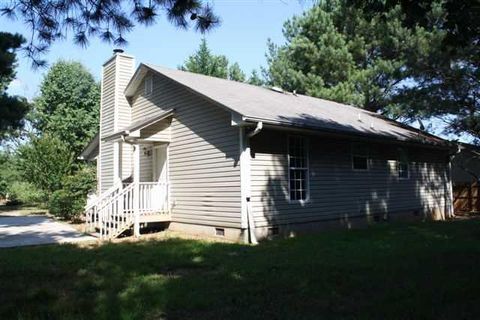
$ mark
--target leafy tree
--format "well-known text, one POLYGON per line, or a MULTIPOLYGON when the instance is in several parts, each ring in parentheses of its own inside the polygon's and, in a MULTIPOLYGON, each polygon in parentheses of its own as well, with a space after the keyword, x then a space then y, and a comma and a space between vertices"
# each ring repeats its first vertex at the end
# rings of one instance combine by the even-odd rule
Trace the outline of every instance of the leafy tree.
POLYGON ((32 137, 30 143, 24 145, 18 148, 17 152, 18 156, 16 163, 17 168, 22 178, 44 192, 49 197, 57 190, 62 188, 65 177, 71 174, 74 168, 73 164, 74 156, 69 147, 62 141, 56 137, 47 134, 40 137, 32 137))
POLYGON ((159 18, 161 11, 165 12, 168 20, 177 27, 188 28, 192 22, 197 30, 203 33, 219 23, 219 19, 213 12, 210 5, 200 0, 114 0, 67 0, 8 0, 1 7, 2 14, 9 17, 20 19, 28 26, 32 33, 29 42, 25 48, 28 56, 32 58, 35 66, 43 65, 45 61, 39 58, 54 42, 64 38, 68 34, 72 34, 75 42, 80 45, 84 46, 88 45, 89 38, 96 37, 107 42, 122 46, 126 44, 125 35, 134 28, 135 24, 148 26, 154 24, 159 18))
POLYGON ((0 153, 0 197, 5 198, 8 193, 8 189, 12 182, 16 180, 17 176, 15 168, 13 164, 13 155, 9 152, 2 150, 0 153))
POLYGON ((468 6, 469 1, 436 1, 376 1, 360 2, 348 0, 321 1, 302 15, 286 22, 283 31, 286 41, 285 45, 278 46, 270 42, 267 56, 269 83, 288 90, 351 104, 376 112, 381 112, 395 118, 425 119, 437 116, 447 119, 454 115, 454 119, 450 125, 451 130, 470 132, 479 137, 478 105, 479 87, 478 20, 472 5, 468 6), (465 33, 456 38, 460 31, 466 29, 465 33))
POLYGON ((2 32, 0 32, 0 141, 8 136, 10 136, 23 127, 24 123, 24 117, 29 109, 29 105, 25 98, 9 95, 6 93, 8 86, 15 77, 16 57, 16 51, 22 44, 25 41, 21 35, 2 32))
POLYGON ((34 110, 30 116, 34 127, 41 134, 45 134, 54 135, 64 142, 73 153, 78 154, 89 140, 94 136, 98 129, 100 92, 99 86, 91 74, 80 63, 76 62, 59 61, 52 66, 44 78, 40 87, 40 95, 34 102, 34 110))

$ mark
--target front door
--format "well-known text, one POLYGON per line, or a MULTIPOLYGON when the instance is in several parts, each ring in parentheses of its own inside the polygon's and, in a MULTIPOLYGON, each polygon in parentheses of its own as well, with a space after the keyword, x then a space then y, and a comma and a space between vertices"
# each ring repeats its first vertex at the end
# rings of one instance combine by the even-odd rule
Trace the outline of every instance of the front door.
POLYGON ((168 196, 168 147, 167 143, 162 145, 154 146, 153 151, 153 181, 157 183, 153 188, 152 198, 153 196, 152 202, 155 208, 159 210, 165 210, 166 208, 168 196))
POLYGON ((162 145, 154 146, 153 151, 153 180, 151 181, 162 183, 166 183, 168 179, 167 170, 167 144, 162 145))

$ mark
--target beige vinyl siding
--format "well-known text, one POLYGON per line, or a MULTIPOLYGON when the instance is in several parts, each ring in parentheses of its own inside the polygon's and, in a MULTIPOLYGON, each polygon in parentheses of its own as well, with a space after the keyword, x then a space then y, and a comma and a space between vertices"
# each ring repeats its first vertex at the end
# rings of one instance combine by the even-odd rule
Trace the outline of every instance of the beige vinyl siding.
MULTIPOLYGON (((115 131, 118 131, 130 125, 131 121, 131 107, 124 94, 124 91, 132 76, 134 71, 134 58, 124 55, 118 55, 116 60, 117 68, 116 104, 116 118, 115 131)), ((122 180, 132 176, 133 172, 133 149, 131 145, 127 144, 121 144, 122 151, 121 158, 121 164, 122 180)))
POLYGON ((408 148, 410 178, 405 180, 399 179, 397 172, 397 146, 368 144, 370 153, 369 170, 365 171, 352 170, 351 151, 351 142, 344 140, 335 140, 313 136, 307 137, 309 157, 309 183, 310 199, 304 203, 289 201, 287 142, 288 134, 284 132, 265 130, 251 140, 253 158, 251 162, 251 198, 254 218, 257 228, 270 225, 349 218, 359 216, 383 217, 384 214, 409 213, 416 211, 421 214, 434 208, 445 209, 445 197, 449 197, 448 186, 448 167, 445 154, 434 150, 423 150, 419 148, 408 148))
POLYGON ((114 130, 115 110, 115 86, 116 68, 115 59, 111 59, 103 68, 103 73, 101 89, 100 138, 99 169, 100 167, 99 181, 100 179, 101 192, 108 190, 113 184, 113 144, 109 142, 103 142, 102 137, 113 132, 114 130))
POLYGON ((239 228, 241 219, 240 189, 239 146, 239 129, 231 126, 231 117, 230 113, 191 92, 163 76, 155 75, 153 79, 153 94, 143 97, 143 84, 140 85, 137 94, 133 97, 132 121, 138 121, 144 117, 148 117, 173 108, 175 110, 170 129, 171 141, 169 147, 169 175, 172 209, 172 222, 239 228))
POLYGON ((140 181, 143 182, 151 182, 153 177, 153 173, 152 162, 153 158, 152 151, 152 146, 150 145, 140 145, 140 181))
POLYGON ((114 179, 113 178, 114 173, 113 158, 114 151, 113 144, 109 142, 101 142, 100 146, 101 146, 100 166, 101 170, 100 176, 101 182, 101 193, 109 189, 109 188, 113 186, 114 179))
POLYGON ((147 127, 141 130, 141 137, 143 140, 152 141, 162 141, 169 142, 171 138, 171 119, 167 119, 165 120, 157 123, 147 127))
POLYGON ((131 121, 131 107, 124 94, 125 89, 130 80, 133 73, 134 62, 132 57, 125 56, 119 55, 121 56, 117 56, 116 62, 117 66, 117 75, 116 98, 116 118, 115 131, 118 131, 130 125, 131 121))

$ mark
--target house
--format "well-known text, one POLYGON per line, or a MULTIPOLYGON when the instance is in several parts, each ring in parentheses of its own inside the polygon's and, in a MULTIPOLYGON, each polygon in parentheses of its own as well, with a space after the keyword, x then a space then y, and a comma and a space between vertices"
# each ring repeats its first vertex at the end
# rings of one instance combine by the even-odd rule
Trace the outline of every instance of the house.
POLYGON ((441 217, 452 215, 452 195, 450 165, 451 146, 442 139, 385 118, 381 115, 338 103, 283 91, 277 88, 267 88, 141 63, 135 71, 134 58, 118 50, 103 66, 100 131, 97 142, 93 141, 82 154, 85 159, 97 158, 98 174, 98 196, 85 208, 89 227, 99 229, 104 238, 113 238, 131 227, 138 236, 142 224, 153 222, 165 222, 169 229, 210 236, 224 237, 232 240, 253 242, 278 233, 287 234, 334 225, 351 226, 377 220, 434 215, 441 217))
POLYGON ((458 143, 458 152, 452 157, 452 180, 453 188, 454 210, 455 214, 458 214, 472 212, 480 212, 480 196, 479 191, 480 169, 480 147, 475 145, 464 143, 458 143))

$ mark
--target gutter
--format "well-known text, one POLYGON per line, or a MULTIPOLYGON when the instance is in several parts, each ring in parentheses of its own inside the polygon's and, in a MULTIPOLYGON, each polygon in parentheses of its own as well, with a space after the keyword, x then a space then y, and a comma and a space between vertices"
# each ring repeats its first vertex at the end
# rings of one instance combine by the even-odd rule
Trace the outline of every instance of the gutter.
POLYGON ((305 131, 311 134, 322 134, 334 136, 341 138, 346 138, 357 137, 370 140, 376 140, 385 143, 385 140, 392 141, 399 143, 420 146, 428 148, 431 148, 447 150, 452 150, 451 145, 446 141, 437 137, 433 137, 444 142, 428 142, 428 140, 422 141, 416 141, 402 140, 387 136, 382 137, 372 134, 359 132, 341 131, 327 128, 313 127, 304 125, 296 124, 295 125, 286 121, 267 119, 245 116, 242 117, 244 124, 253 124, 261 122, 266 125, 279 129, 281 128, 294 131, 305 131))

